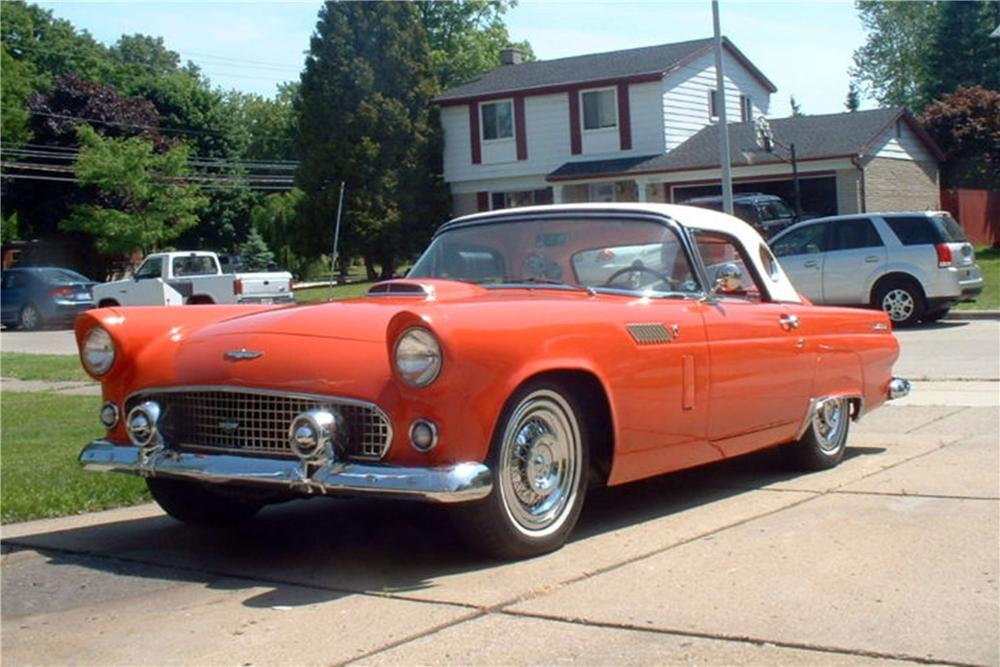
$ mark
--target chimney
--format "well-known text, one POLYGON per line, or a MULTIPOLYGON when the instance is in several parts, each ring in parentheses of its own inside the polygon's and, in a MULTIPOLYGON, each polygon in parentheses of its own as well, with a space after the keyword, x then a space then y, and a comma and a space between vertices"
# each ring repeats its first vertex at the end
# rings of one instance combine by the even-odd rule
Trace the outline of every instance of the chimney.
POLYGON ((514 65, 521 64, 523 60, 523 55, 522 51, 515 47, 511 46, 501 50, 500 55, 501 65, 514 65))

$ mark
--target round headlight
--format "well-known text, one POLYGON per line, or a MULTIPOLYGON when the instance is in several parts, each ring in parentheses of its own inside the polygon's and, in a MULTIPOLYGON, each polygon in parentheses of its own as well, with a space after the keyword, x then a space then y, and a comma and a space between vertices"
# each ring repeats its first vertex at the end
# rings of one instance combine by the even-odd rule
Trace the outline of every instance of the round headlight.
POLYGON ((89 373, 99 376, 108 372, 114 363, 116 354, 114 343, 109 333, 103 327, 94 327, 86 336, 83 344, 81 358, 86 369, 89 373))
POLYGON ((411 327, 401 334, 395 345, 394 362, 396 370, 400 378, 407 384, 417 387, 427 386, 435 380, 441 370, 442 362, 441 348, 436 338, 429 330, 418 327, 411 327))

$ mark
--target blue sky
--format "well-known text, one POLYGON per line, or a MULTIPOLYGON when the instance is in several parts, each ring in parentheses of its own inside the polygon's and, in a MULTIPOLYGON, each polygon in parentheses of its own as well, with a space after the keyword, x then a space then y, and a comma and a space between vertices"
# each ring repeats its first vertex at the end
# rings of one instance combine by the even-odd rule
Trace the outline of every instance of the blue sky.
MULTIPOLYGON (((272 95, 278 82, 297 79, 315 22, 320 2, 39 2, 37 3, 110 45, 123 34, 141 33, 163 37, 168 47, 197 63, 216 86, 272 95)), ((781 2, 720 0, 722 30, 779 88, 772 100, 771 116, 784 116, 790 114, 789 95, 794 95, 806 114, 843 112, 852 52, 864 42, 864 33, 850 0, 781 2)), ((709 37, 713 33, 710 0, 657 2, 560 2, 549 0, 524 0, 505 16, 512 39, 530 41, 538 58, 547 59, 709 37)), ((863 109, 875 106, 872 101, 863 100, 863 109)))

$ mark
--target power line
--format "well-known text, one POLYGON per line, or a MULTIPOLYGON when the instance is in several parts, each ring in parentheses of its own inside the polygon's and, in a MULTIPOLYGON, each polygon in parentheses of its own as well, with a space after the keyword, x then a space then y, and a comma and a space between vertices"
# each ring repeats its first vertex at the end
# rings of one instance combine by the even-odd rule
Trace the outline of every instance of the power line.
MULTIPOLYGON (((220 169, 254 169, 268 171, 294 172, 298 165, 297 161, 268 162, 258 161, 224 160, 220 159, 204 158, 193 159, 189 158, 187 163, 192 166, 220 169)), ((7 148, 0 145, 0 152, 11 156, 74 162, 80 155, 80 151, 76 150, 52 152, 41 149, 33 149, 7 148)))
MULTIPOLYGON (((25 147, 42 151, 50 151, 71 154, 75 156, 79 154, 79 148, 73 147, 31 143, 16 144, 10 148, 5 148, 4 142, 0 141, 0 150, 20 150, 25 147)), ((223 158, 212 156, 189 155, 189 159, 195 159, 209 161, 217 161, 237 163, 243 163, 248 161, 228 158, 223 158)), ((279 165, 291 165, 295 166, 299 165, 299 160, 262 159, 256 161, 268 164, 279 165)))

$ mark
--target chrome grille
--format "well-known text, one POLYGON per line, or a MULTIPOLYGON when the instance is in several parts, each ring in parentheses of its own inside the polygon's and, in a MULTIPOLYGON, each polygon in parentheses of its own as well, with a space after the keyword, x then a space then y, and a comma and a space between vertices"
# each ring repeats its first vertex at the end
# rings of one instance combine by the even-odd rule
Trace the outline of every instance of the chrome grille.
POLYGON ((133 396, 127 402, 127 411, 142 401, 153 400, 160 404, 162 411, 159 427, 169 447, 182 450, 204 450, 292 457, 288 431, 294 417, 310 409, 324 408, 340 412, 346 423, 345 455, 351 458, 370 460, 381 459, 388 449, 391 439, 391 426, 385 414, 374 405, 318 396, 291 395, 279 393, 212 389, 214 390, 156 391, 133 396))

